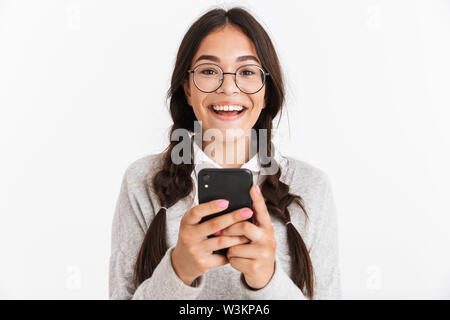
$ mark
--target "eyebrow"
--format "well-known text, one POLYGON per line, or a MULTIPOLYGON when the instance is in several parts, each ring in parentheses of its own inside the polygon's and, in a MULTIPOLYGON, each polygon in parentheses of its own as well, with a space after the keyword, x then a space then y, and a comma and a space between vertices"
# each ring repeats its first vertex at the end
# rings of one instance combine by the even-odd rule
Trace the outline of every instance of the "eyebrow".
MULTIPOLYGON (((195 64, 200 60, 209 60, 220 63, 220 58, 216 57, 218 56, 208 55, 200 55, 202 56, 198 57, 194 63, 195 64)), ((244 55, 246 56, 241 56, 237 58, 236 57, 236 62, 241 62, 249 60, 252 60, 258 63, 259 64, 261 64, 259 60, 255 56, 251 55, 244 55)))

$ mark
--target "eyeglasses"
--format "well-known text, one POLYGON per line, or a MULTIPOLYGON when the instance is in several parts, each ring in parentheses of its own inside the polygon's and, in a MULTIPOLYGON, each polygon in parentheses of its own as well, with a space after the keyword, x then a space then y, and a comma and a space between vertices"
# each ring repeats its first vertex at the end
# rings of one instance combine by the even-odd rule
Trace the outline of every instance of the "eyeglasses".
POLYGON ((235 73, 224 72, 218 65, 211 63, 204 63, 197 66, 192 70, 187 70, 188 73, 193 73, 193 80, 196 87, 201 91, 207 93, 213 92, 220 88, 223 82, 225 74, 229 74, 234 75, 235 83, 238 89, 244 93, 249 94, 254 94, 261 90, 265 83, 266 77, 270 75, 263 69, 256 65, 251 64, 242 66, 237 69, 235 73))

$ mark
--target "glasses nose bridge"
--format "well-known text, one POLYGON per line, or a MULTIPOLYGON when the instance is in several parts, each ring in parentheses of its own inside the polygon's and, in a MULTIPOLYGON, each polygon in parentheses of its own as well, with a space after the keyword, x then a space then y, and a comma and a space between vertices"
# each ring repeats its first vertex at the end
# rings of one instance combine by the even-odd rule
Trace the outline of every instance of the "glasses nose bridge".
POLYGON ((232 73, 233 72, 224 72, 222 73, 223 75, 228 74, 236 76, 236 72, 232 73))
POLYGON ((233 75, 234 77, 234 79, 235 85, 237 80, 236 77, 237 73, 236 72, 232 73, 234 72, 222 72, 222 74, 221 85, 222 85, 225 79, 224 75, 225 76, 226 74, 233 75))
POLYGON ((236 81, 237 81, 236 77, 237 73, 235 72, 223 72, 222 70, 222 77, 221 82, 219 86, 216 90, 217 90, 222 87, 225 81, 225 77, 223 77, 227 74, 232 75, 234 75, 233 83, 237 88, 240 92, 241 90, 237 84, 236 81))

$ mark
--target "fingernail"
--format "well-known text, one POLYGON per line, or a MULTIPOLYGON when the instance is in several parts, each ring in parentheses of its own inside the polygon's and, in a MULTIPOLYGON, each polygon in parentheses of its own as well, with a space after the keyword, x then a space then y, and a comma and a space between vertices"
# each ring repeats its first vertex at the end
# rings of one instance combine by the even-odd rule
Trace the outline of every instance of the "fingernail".
POLYGON ((256 191, 256 192, 259 196, 261 193, 260 189, 258 185, 256 185, 256 189, 255 187, 256 191))
POLYGON ((216 236, 220 236, 222 232, 220 229, 219 231, 218 231, 215 233, 213 234, 216 236))
POLYGON ((249 209, 246 209, 241 212, 241 217, 244 218, 248 218, 252 216, 253 212, 253 211, 249 209))
POLYGON ((218 202, 218 206, 222 208, 226 208, 227 207, 229 202, 226 200, 221 200, 218 202))

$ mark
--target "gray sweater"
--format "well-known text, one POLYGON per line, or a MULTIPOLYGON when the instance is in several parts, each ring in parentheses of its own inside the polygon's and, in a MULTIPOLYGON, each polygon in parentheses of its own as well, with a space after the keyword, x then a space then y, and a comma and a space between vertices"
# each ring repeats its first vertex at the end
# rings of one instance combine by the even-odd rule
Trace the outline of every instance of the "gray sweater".
MULTIPOLYGON (((109 299, 288 299, 307 299, 303 293, 290 278, 291 270, 285 223, 272 218, 277 243, 274 276, 264 288, 257 290, 250 290, 241 280, 241 273, 233 268, 229 264, 211 269, 199 278, 195 286, 188 286, 177 276, 172 266, 170 255, 177 242, 181 217, 194 205, 195 192, 178 202, 167 210, 167 241, 169 249, 151 276, 136 288, 133 284, 133 269, 136 257, 146 232, 154 216, 160 209, 159 201, 151 185, 146 190, 144 181, 147 173, 155 174, 161 166, 162 154, 152 154, 139 159, 130 164, 124 173, 120 192, 116 205, 112 226, 111 252, 109 270, 109 299)), ((340 299, 341 289, 337 227, 337 213, 334 201, 330 179, 326 173, 310 164, 287 156, 283 156, 285 167, 281 168, 282 172, 280 180, 290 186, 290 192, 299 195, 303 198, 309 220, 306 220, 301 207, 294 203, 288 207, 292 223, 300 233, 309 251, 314 270, 315 284, 314 299, 340 299)))

